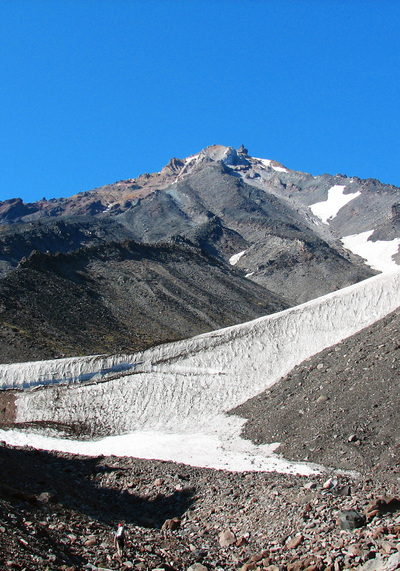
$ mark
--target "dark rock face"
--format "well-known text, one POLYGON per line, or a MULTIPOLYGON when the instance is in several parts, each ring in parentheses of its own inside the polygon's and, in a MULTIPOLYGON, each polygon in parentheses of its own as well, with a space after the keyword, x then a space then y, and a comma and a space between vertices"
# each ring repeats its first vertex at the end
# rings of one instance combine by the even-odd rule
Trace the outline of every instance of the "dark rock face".
POLYGON ((91 217, 61 218, 42 219, 32 222, 1 226, 0 237, 0 276, 4 276, 18 266, 21 259, 30 255, 32 251, 56 253, 66 253, 85 246, 94 246, 113 241, 122 241, 130 238, 131 234, 123 225, 113 220, 102 221, 91 217))
POLYGON ((400 221, 400 203, 396 203, 392 205, 391 210, 391 217, 392 221, 396 223, 400 221))
POLYGON ((115 243, 89 248, 84 248, 68 254, 42 254, 36 251, 21 261, 17 269, 0 281, 0 362, 10 362, 89 354, 126 352, 131 353, 162 342, 176 340, 241 322, 283 309, 288 306, 282 299, 248 280, 187 242, 177 240, 171 243, 155 246, 146 246, 131 242, 115 243))
POLYGON ((4 223, 12 222, 16 219, 20 219, 25 217, 38 211, 38 209, 35 205, 23 203, 22 198, 13 198, 0 203, 0 215, 3 222, 4 223))

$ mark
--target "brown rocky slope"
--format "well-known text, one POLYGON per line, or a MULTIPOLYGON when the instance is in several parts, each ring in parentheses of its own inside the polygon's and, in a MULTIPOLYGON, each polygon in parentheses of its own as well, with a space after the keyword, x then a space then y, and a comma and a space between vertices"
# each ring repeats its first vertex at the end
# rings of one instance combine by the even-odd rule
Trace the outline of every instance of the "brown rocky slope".
POLYGON ((311 461, 345 470, 355 470, 367 477, 391 482, 400 487, 400 386, 399 371, 400 349, 400 309, 339 344, 323 351, 297 366, 291 372, 268 390, 235 409, 232 413, 241 415, 248 419, 242 435, 256 442, 280 442, 279 452, 286 458, 311 461))
POLYGON ((306 477, 264 473, 235 473, 197 468, 165 462, 112 457, 73 457, 66 454, 2 447, 0 451, 0 538, 1 544, 0 569, 68 571, 118 569, 186 571, 226 570, 309 571, 337 571, 354 568, 366 570, 395 568, 400 562, 398 547, 400 536, 400 501, 388 495, 394 490, 370 479, 350 478, 344 475, 306 477), (113 532, 120 521, 125 523, 128 533, 126 549, 122 557, 117 557, 113 542, 113 532))

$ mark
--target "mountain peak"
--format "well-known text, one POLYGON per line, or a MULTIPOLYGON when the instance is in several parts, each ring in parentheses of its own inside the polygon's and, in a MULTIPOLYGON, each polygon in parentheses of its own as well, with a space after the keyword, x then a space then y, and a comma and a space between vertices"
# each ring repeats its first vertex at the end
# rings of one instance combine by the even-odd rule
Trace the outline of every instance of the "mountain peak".
POLYGON ((220 161, 227 165, 236 165, 243 164, 250 165, 249 161, 245 158, 247 155, 247 149, 245 149, 243 145, 237 150, 230 146, 216 145, 211 146, 207 147, 200 152, 198 156, 202 158, 210 159, 213 161, 220 161))

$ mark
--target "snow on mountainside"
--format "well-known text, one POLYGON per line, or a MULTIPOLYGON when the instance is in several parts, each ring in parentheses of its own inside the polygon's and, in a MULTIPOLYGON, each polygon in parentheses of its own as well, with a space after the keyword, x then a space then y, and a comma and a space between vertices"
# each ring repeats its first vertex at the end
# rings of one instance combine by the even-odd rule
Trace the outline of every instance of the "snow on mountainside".
POLYGON ((338 214, 339 210, 352 200, 353 200, 362 194, 359 191, 354 193, 345 195, 343 191, 346 187, 343 185, 336 185, 329 189, 327 200, 311 205, 312 212, 317 216, 326 224, 338 214))
POLYGON ((47 387, 14 392, 3 411, 3 420, 16 428, 30 427, 35 432, 9 430, 1 432, 1 438, 12 444, 33 443, 40 447, 90 454, 108 453, 174 460, 191 464, 238 470, 276 470, 302 473, 313 468, 287 462, 273 455, 274 444, 256 446, 238 436, 243 420, 224 414, 229 410, 271 386, 300 362, 377 321, 400 305, 400 271, 378 276, 294 308, 241 325, 217 331, 172 344, 160 346, 132 356, 96 357, 0 366, 3 388, 35 386, 39 381, 47 387), (95 441, 58 440, 53 437, 64 433, 68 426, 82 432, 83 438, 97 437, 95 441))
MULTIPOLYGON (((392 240, 381 240, 369 241, 369 239, 374 233, 374 229, 368 231, 350 236, 345 236, 340 239, 346 248, 365 259, 368 264, 373 268, 382 272, 389 271, 397 266, 394 256, 398 253, 400 242, 400 238, 395 238, 392 240)), ((336 185, 329 189, 327 200, 311 205, 311 211, 323 221, 326 225, 337 216, 340 210, 347 204, 361 195, 360 191, 349 194, 344 194, 345 185, 336 185)))

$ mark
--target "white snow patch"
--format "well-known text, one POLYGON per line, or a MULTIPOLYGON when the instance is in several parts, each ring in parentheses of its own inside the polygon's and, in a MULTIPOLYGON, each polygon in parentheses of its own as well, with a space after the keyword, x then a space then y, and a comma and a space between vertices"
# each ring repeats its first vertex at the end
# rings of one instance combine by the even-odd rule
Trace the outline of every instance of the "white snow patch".
POLYGON ((256 161, 257 160, 259 161, 264 165, 262 166, 269 167, 270 167, 272 161, 267 159, 263 159, 254 157, 256 161))
POLYGON ((374 230, 370 230, 359 234, 343 237, 341 240, 345 248, 364 258, 369 266, 379 271, 386 272, 398 271, 399 267, 393 258, 394 255, 398 253, 400 242, 400 238, 396 238, 390 241, 371 241, 367 239, 373 234, 374 230))
POLYGON ((400 271, 377 276, 293 308, 245 323, 174 343, 161 345, 137 354, 108 357, 87 357, 0 366, 0 379, 3 386, 36 388, 15 393, 16 422, 86 423, 99 432, 113 436, 90 442, 75 442, 71 440, 38 439, 38 435, 14 431, 1 431, 0 438, 11 444, 19 444, 24 437, 29 445, 96 455, 108 453, 176 461, 194 465, 237 470, 292 470, 297 472, 316 468, 290 463, 274 455, 274 446, 256 446, 239 437, 244 420, 225 413, 271 386, 302 361, 368 326, 400 306, 400 271), (48 384, 43 388, 37 388, 38 383, 48 384))
POLYGON ((351 194, 344 194, 345 185, 335 185, 329 189, 327 200, 311 205, 310 207, 314 215, 318 216, 325 224, 336 216, 341 208, 361 194, 359 191, 351 194))
POLYGON ((251 272, 245 275, 246 278, 250 277, 254 275, 254 272, 251 272))
POLYGON ((240 259, 246 252, 246 250, 233 255, 229 258, 229 263, 232 265, 236 265, 240 259))
POLYGON ((184 159, 185 165, 187 165, 192 162, 198 159, 199 155, 200 154, 196 154, 194 155, 193 155, 184 159))
POLYGON ((263 166, 272 168, 276 171, 281 172, 289 172, 288 169, 284 168, 285 167, 276 166, 272 164, 272 160, 257 158, 254 159, 260 161, 263 165, 263 166))
POLYGON ((20 446, 28 445, 40 449, 67 452, 89 456, 107 455, 126 456, 177 462, 199 467, 219 469, 228 469, 232 471, 257 471, 289 473, 307 475, 321 471, 321 467, 305 463, 287 461, 273 454, 279 443, 257 446, 236 436, 222 433, 217 434, 199 433, 168 433, 160 431, 135 431, 131 433, 103 438, 96 441, 72 441, 25 433, 14 430, 6 431, 0 430, 0 438, 9 444, 20 446))

